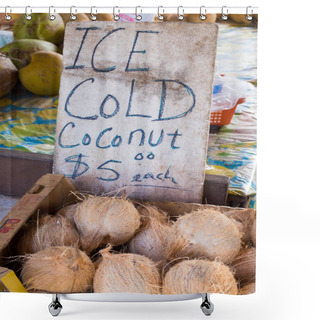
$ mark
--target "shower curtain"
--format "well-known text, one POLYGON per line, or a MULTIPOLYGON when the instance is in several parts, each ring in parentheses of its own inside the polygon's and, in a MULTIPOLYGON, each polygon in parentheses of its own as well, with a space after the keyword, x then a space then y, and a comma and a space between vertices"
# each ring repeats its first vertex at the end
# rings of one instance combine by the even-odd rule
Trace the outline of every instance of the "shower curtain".
POLYGON ((185 14, 181 20, 176 15, 165 14, 161 20, 157 15, 143 14, 139 20, 135 14, 77 14, 73 21, 68 14, 55 14, 50 20, 47 13, 35 13, 30 15, 12 14, 11 20, 1 19, 0 42, 1 77, 0 82, 0 164, 2 168, 0 198, 0 291, 62 293, 137 293, 170 295, 202 293, 241 295, 255 293, 256 222, 256 157, 257 63, 256 54, 258 15, 229 14, 225 20, 218 14, 207 14, 203 20, 198 14, 185 14), (23 184, 29 191, 17 194, 23 184), (24 178, 29 174, 35 178, 38 171, 41 179, 24 178), (49 163, 49 169, 43 169, 43 163, 49 163))

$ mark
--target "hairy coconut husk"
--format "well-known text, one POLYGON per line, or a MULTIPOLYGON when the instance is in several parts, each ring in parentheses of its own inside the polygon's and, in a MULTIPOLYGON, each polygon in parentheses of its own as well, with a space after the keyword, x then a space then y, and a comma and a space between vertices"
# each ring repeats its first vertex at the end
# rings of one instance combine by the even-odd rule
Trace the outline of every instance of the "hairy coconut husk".
POLYGON ((254 247, 256 247, 256 220, 255 220, 252 226, 251 233, 251 237, 254 247))
POLYGON ((225 212, 223 213, 228 217, 235 223, 239 230, 241 237, 242 247, 247 247, 251 245, 252 247, 251 240, 251 232, 254 222, 256 218, 256 214, 254 209, 245 209, 241 210, 233 210, 225 212))
POLYGON ((74 217, 78 204, 71 204, 73 205, 69 205, 62 208, 56 213, 56 216, 62 216, 67 219, 75 226, 74 217))
POLYGON ((27 254, 31 254, 45 249, 52 246, 68 246, 79 247, 79 236, 76 230, 72 224, 69 220, 61 216, 46 215, 41 217, 38 221, 33 221, 27 225, 27 229, 23 235, 20 239, 17 245, 17 252, 22 255, 27 254))
POLYGON ((242 285, 253 282, 255 281, 256 265, 256 252, 255 248, 249 248, 241 251, 237 257, 234 260, 231 265, 232 270, 234 270, 234 275, 237 281, 242 285))
POLYGON ((136 234, 130 240, 128 244, 128 251, 131 253, 140 254, 145 256, 151 259, 156 262, 162 261, 166 258, 167 242, 167 237, 172 225, 169 221, 168 214, 158 209, 153 206, 148 205, 143 207, 139 211, 142 216, 142 226, 136 234))
POLYGON ((59 246, 57 247, 51 247, 28 256, 26 261, 23 266, 21 274, 22 280, 25 286, 28 291, 36 291, 56 293, 77 293, 88 292, 92 290, 92 284, 95 271, 94 265, 86 254, 80 250, 72 247, 59 246))
POLYGON ((102 262, 100 262, 94 278, 93 286, 94 288, 94 292, 105 293, 133 293, 156 294, 160 294, 160 276, 155 263, 148 258, 141 255, 128 253, 111 255, 108 248, 100 251, 102 255, 102 262))
POLYGON ((230 263, 236 256, 239 252, 241 244, 240 235, 239 231, 235 224, 227 217, 223 214, 217 211, 210 209, 201 209, 185 215, 179 218, 172 227, 168 238, 167 261, 185 257, 190 258, 205 258, 211 260, 218 259, 225 263, 230 263))
POLYGON ((98 257, 93 260, 92 260, 95 267, 95 269, 97 269, 99 265, 102 261, 102 257, 100 254, 98 257))
POLYGON ((123 244, 131 238, 140 227, 140 214, 131 202, 123 198, 107 197, 91 197, 78 204, 74 218, 75 224, 80 236, 80 240, 82 247, 85 251, 89 252, 103 245, 110 244, 114 246, 123 244))
POLYGON ((159 209, 152 205, 144 205, 140 204, 140 207, 139 205, 138 210, 142 218, 142 227, 144 223, 147 224, 150 220, 151 219, 155 219, 160 222, 163 223, 167 224, 170 223, 170 219, 167 212, 163 211, 164 210, 159 209))
POLYGON ((253 282, 248 284, 247 284, 240 288, 239 293, 239 295, 243 295, 256 293, 255 292, 255 282, 253 282))
POLYGON ((165 294, 182 294, 207 293, 219 293, 235 295, 237 294, 237 284, 232 273, 228 267, 222 263, 217 261, 199 260, 196 259, 192 260, 186 260, 178 263, 169 270, 164 277, 162 293, 165 294))

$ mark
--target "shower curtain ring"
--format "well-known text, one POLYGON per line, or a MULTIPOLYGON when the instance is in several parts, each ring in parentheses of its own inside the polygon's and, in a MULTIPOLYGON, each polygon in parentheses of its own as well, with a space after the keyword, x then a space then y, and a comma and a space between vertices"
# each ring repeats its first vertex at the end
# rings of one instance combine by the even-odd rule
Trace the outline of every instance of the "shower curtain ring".
POLYGON ((93 13, 93 8, 97 8, 94 6, 92 6, 90 12, 90 18, 92 21, 96 21, 97 19, 97 15, 96 17, 97 11, 97 9, 95 9, 95 12, 96 14, 93 13))
POLYGON ((50 6, 49 9, 49 20, 53 21, 53 19, 54 21, 56 17, 52 12, 52 11, 55 12, 54 7, 55 6, 50 6))
POLYGON ((32 19, 32 18, 31 14, 32 10, 30 6, 26 6, 25 11, 25 19, 28 20, 28 21, 32 19))
POLYGON ((246 18, 248 21, 252 21, 253 17, 252 18, 253 10, 251 6, 248 6, 246 9, 246 18), (251 9, 251 11, 249 14, 249 9, 251 9))
POLYGON ((116 22, 117 21, 120 19, 119 13, 120 15, 120 11, 118 7, 119 6, 115 6, 114 8, 113 6, 113 18, 116 22), (116 10, 117 8, 117 12, 116 14, 116 10))
POLYGON ((206 13, 207 15, 207 10, 205 6, 201 6, 200 9, 200 18, 201 20, 205 20, 207 18, 206 13))
POLYGON ((163 6, 158 6, 157 14, 158 20, 163 21, 164 19, 164 15, 163 17, 164 11, 163 6), (160 7, 162 9, 162 13, 160 15, 160 7))
POLYGON ((228 19, 228 10, 227 6, 222 6, 221 11, 221 19, 225 21, 228 19))
MULTIPOLYGON (((6 6, 5 9, 5 18, 8 22, 9 21, 12 19, 12 15, 11 17, 7 12, 8 12, 8 8, 10 8, 10 6, 6 6)), ((11 10, 10 11, 11 13, 11 10)))
POLYGON ((77 10, 75 6, 71 6, 70 9, 70 20, 76 20, 77 18, 76 14, 77 10), (74 13, 73 11, 74 9, 74 13))
POLYGON ((142 10, 140 6, 136 6, 135 10, 136 20, 140 21, 142 18, 142 14, 141 16, 142 10), (139 15, 138 13, 138 8, 140 11, 139 15))
POLYGON ((184 10, 183 6, 179 6, 177 10, 177 17, 179 21, 180 19, 180 21, 184 19, 184 10))

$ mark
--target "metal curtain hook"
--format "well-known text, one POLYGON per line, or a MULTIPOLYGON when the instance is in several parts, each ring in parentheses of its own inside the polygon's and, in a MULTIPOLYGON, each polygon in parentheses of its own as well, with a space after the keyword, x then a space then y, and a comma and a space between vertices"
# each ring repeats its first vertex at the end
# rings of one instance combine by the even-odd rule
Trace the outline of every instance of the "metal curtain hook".
POLYGON ((142 18, 142 14, 141 16, 142 10, 140 6, 137 6, 135 9, 136 20, 140 21, 142 18), (138 8, 140 10, 140 14, 138 14, 138 8))
POLYGON ((116 22, 117 21, 120 19, 119 13, 120 15, 120 11, 118 7, 119 6, 115 6, 114 8, 113 6, 113 18, 116 22), (116 10, 117 8, 117 12, 116 14, 116 10))
POLYGON ((50 6, 49 9, 49 20, 53 21, 53 19, 54 21, 56 17, 52 12, 52 11, 55 12, 54 6, 50 6))
POLYGON ((164 15, 163 17, 164 11, 163 6, 158 6, 157 14, 158 20, 163 21, 164 19, 164 15), (160 14, 160 8, 162 8, 162 14, 160 14))
POLYGON ((227 6, 223 6, 221 9, 221 19, 225 21, 228 19, 228 10, 227 6))
MULTIPOLYGON (((6 6, 5 9, 5 18, 8 22, 9 21, 12 19, 12 15, 11 17, 7 12, 8 12, 8 8, 10 8, 10 6, 6 6)), ((10 11, 11 13, 11 10, 10 11)))
POLYGON ((76 14, 77 10, 75 6, 71 6, 70 9, 70 20, 76 20, 77 18, 76 14), (73 11, 74 8, 74 13, 73 11))
POLYGON ((30 14, 32 11, 30 6, 26 6, 25 11, 25 19, 27 20, 31 20, 32 18, 31 14, 30 14))
POLYGON ((246 9, 246 18, 248 21, 252 21, 253 18, 252 13, 253 15, 253 10, 251 6, 248 6, 246 9), (249 13, 249 7, 251 9, 251 13, 249 13))
MULTIPOLYGON (((96 14, 94 14, 93 12, 93 8, 97 8, 94 6, 92 6, 90 12, 90 18, 92 21, 96 21, 97 19, 97 18, 96 14)), ((97 12, 97 9, 95 9, 95 13, 98 13, 97 12)))
POLYGON ((201 6, 200 9, 200 18, 201 20, 205 20, 207 18, 206 14, 207 12, 207 8, 206 10, 205 6, 201 6))
POLYGON ((179 21, 180 19, 180 21, 184 19, 184 10, 183 6, 179 6, 177 10, 177 17, 179 21))

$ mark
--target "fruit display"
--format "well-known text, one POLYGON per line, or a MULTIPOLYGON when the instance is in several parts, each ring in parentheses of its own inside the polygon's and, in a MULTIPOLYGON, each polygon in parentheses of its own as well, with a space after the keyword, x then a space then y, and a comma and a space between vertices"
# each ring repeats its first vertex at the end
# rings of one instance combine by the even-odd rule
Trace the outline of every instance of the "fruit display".
MULTIPOLYGON (((8 30, 12 29, 14 41, 5 45, 0 49, 0 53, 11 59, 12 63, 19 69, 26 67, 32 61, 32 65, 23 71, 19 73, 19 79, 23 86, 28 90, 37 95, 48 96, 58 95, 60 82, 59 77, 62 72, 57 72, 58 66, 52 67, 59 59, 54 55, 36 55, 32 60, 32 55, 39 51, 53 52, 62 54, 64 33, 66 24, 70 22, 91 21, 91 15, 88 13, 79 13, 75 14, 76 20, 70 20, 70 13, 55 13, 55 20, 50 20, 47 13, 33 13, 30 20, 26 19, 24 14, 11 14, 12 18, 10 22, 6 22, 6 26, 8 30), (36 75, 34 71, 35 66, 40 66, 40 62, 49 67, 44 74, 43 67, 36 75), (26 70, 32 71, 32 76, 26 76, 26 70), (51 90, 47 87, 51 85, 54 87, 51 90), (43 83, 44 77, 49 79, 43 83)), ((206 14, 206 19, 202 20, 199 14, 183 14, 184 20, 179 20, 176 14, 163 14, 163 21, 190 22, 199 22, 214 23, 217 21, 221 22, 219 14, 206 14)), ((226 22, 247 26, 254 26, 257 22, 257 15, 253 15, 252 21, 248 21, 245 15, 235 14, 230 14, 229 18, 226 22)), ((1 78, 0 98, 9 93, 17 83, 14 76, 9 80, 5 80, 6 76, 1 78), (1 83, 9 81, 8 84, 1 83)), ((114 21, 112 13, 106 14, 100 13, 95 15, 97 21, 114 21)), ((156 15, 152 21, 158 22, 160 21, 156 15)), ((9 67, 7 74, 11 72, 9 67)))
POLYGON ((255 210, 209 207, 199 207, 191 212, 185 207, 177 211, 166 211, 156 203, 143 203, 120 197, 97 196, 87 195, 84 199, 48 214, 32 217, 22 230, 22 235, 15 246, 15 251, 23 257, 21 279, 26 288, 30 292, 82 293, 86 292, 105 293, 182 294, 205 292, 235 295, 254 292, 255 276, 255 248, 251 237, 253 224, 244 228, 234 219, 239 216, 245 221, 255 221, 255 210), (241 233, 246 240, 245 245, 240 249, 241 233), (55 268, 48 276, 52 264, 55 268), (76 285, 71 287, 71 281, 76 285), (249 292, 247 286, 251 285, 249 292))
POLYGON ((50 20, 47 13, 31 14, 31 20, 25 19, 25 15, 14 15, 14 22, 7 25, 9 29, 11 28, 14 40, 4 45, 0 48, 1 60, 1 73, 4 75, 1 77, 0 98, 11 92, 19 81, 25 89, 35 95, 46 96, 56 96, 59 94, 60 80, 62 69, 62 55, 57 52, 62 52, 63 39, 65 28, 65 24, 61 16, 57 13, 55 20, 50 20))
MULTIPOLYGON (((71 293, 100 292, 116 293, 121 292, 129 292, 151 294, 184 294, 204 292, 221 293, 233 295, 253 293, 255 289, 256 229, 256 221, 255 210, 227 210, 218 207, 212 208, 203 207, 175 216, 154 204, 137 202, 121 197, 89 196, 82 200, 65 206, 42 216, 30 219, 20 232, 20 241, 16 243, 15 253, 22 256, 18 270, 21 281, 29 292, 71 293)), ((55 14, 56 19, 52 21, 48 19, 48 13, 34 14, 29 22, 24 15, 19 15, 12 26, 14 41, 0 48, 0 99, 10 93, 18 83, 33 94, 58 100, 61 74, 63 69, 63 40, 66 23, 71 23, 70 14, 55 14)), ((200 19, 199 14, 186 15, 182 21, 200 23, 214 23, 219 15, 209 14, 204 21, 200 19)), ((52 112, 52 122, 47 121, 48 125, 55 126, 57 104, 51 103, 45 112, 52 112)), ((30 128, 34 128, 34 136, 39 132, 35 114, 30 111, 30 128)), ((90 14, 77 13, 75 22, 90 21, 90 14)), ((97 21, 114 21, 111 14, 97 14, 97 21)), ((166 15, 164 21, 179 21, 176 14, 166 15)), ((241 20, 237 21, 230 16, 229 22, 248 25, 241 20)), ((12 132, 19 132, 20 127, 12 125, 12 132)), ((20 109, 16 108, 15 115, 19 115, 20 109)), ((154 21, 159 21, 156 16, 154 21)))

